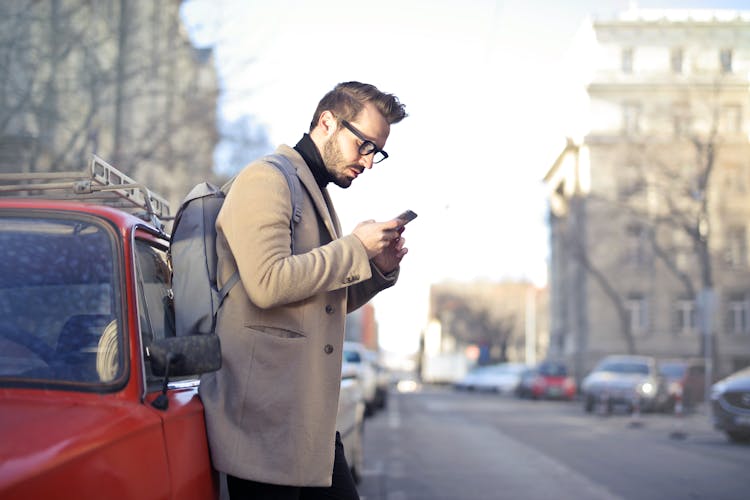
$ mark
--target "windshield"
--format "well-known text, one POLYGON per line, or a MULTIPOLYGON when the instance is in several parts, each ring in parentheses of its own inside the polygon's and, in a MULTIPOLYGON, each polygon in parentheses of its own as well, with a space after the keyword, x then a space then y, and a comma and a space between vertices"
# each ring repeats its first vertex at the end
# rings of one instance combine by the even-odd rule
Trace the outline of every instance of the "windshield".
POLYGON ((98 384, 115 380, 122 371, 119 310, 115 271, 115 246, 112 232, 96 219, 89 217, 72 218, 13 216, 0 216, 0 383, 39 382, 54 383, 98 384))
POLYGON ((649 368, 646 363, 630 361, 605 361, 599 366, 598 371, 602 371, 626 374, 649 374, 649 368))
POLYGON ((538 369, 539 374, 546 376, 554 376, 552 377, 567 376, 567 371, 565 365, 550 363, 546 363, 540 365, 538 369))
POLYGON ((678 363, 664 363, 660 365, 660 373, 664 376, 671 378, 680 378, 684 376, 687 370, 687 365, 678 363))

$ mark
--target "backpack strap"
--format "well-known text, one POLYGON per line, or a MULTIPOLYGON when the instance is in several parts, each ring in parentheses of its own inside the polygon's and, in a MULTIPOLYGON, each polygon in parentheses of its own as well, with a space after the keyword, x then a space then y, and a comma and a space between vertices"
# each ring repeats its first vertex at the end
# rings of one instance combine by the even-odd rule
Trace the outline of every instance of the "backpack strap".
POLYGON ((287 157, 279 154, 266 155, 264 159, 273 165, 284 174, 286 180, 291 193, 292 209, 292 217, 290 221, 291 249, 291 253, 294 254, 294 229, 301 219, 302 211, 302 187, 295 168, 287 157))
MULTIPOLYGON (((284 176, 286 180, 291 194, 292 210, 292 216, 290 221, 291 253, 294 254, 294 230, 296 225, 300 222, 302 213, 302 187, 295 168, 288 158, 279 154, 271 154, 262 158, 276 167, 284 176)), ((237 269, 219 291, 219 305, 221 305, 231 289, 240 280, 239 271, 237 269)), ((234 178, 222 187, 222 191, 228 192, 234 178)))

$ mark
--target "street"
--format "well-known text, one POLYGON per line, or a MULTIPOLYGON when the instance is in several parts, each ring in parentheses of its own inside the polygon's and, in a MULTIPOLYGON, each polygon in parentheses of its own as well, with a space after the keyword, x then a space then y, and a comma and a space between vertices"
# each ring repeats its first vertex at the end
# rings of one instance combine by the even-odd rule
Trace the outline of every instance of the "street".
POLYGON ((658 414, 630 415, 623 413, 606 416, 584 413, 579 402, 533 401, 498 395, 455 391, 451 388, 427 386, 411 393, 391 392, 387 408, 365 422, 365 465, 359 491, 363 500, 514 499, 746 499, 750 488, 750 446, 729 443, 723 434, 712 429, 706 410, 680 417, 658 414))

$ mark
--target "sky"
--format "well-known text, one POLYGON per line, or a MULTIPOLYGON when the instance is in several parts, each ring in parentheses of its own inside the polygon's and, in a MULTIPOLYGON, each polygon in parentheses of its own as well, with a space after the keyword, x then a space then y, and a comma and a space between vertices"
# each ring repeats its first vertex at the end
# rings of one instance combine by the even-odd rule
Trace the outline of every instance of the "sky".
MULTIPOLYGON (((625 0, 273 0, 187 0, 183 5, 183 17, 196 46, 213 46, 222 90, 220 113, 230 121, 250 114, 267 131, 270 143, 294 145, 307 130, 318 100, 339 82, 355 80, 374 84, 381 90, 397 95, 410 115, 392 128, 385 149, 390 157, 358 178, 349 189, 329 188, 345 233, 350 233, 360 220, 389 220, 408 208, 419 214, 403 234, 410 252, 404 258, 398 284, 373 299, 382 349, 404 353, 416 350, 420 333, 426 326, 430 284, 448 282, 527 280, 543 287, 547 281, 548 238, 546 194, 542 179, 565 144, 565 136, 580 133, 580 78, 570 54, 585 19, 611 19, 635 3, 625 0)), ((750 9, 750 0, 638 1, 639 8, 711 8, 750 9)))

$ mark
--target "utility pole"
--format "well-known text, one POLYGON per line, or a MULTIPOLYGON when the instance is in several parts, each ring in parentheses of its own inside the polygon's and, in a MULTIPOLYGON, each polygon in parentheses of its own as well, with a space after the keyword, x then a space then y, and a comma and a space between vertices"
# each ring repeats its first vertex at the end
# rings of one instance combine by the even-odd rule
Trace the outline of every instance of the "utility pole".
POLYGON ((536 334, 536 294, 533 285, 529 285, 526 291, 525 318, 525 364, 532 365, 536 364, 537 337, 536 334))

